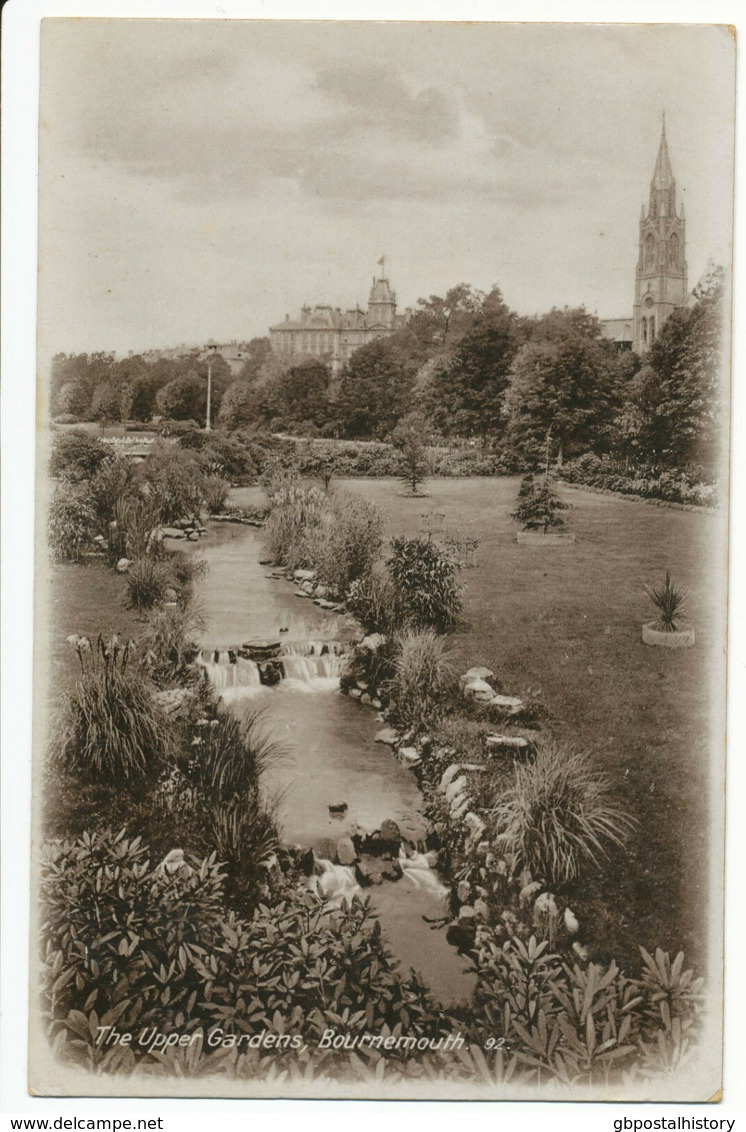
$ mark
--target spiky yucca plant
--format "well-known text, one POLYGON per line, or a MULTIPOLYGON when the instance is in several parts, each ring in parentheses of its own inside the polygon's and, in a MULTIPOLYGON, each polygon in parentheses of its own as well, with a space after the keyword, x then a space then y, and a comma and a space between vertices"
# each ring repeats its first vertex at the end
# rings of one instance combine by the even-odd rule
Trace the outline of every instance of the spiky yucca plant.
POLYGON ((611 845, 621 845, 634 825, 633 820, 611 799, 609 778, 597 771, 587 755, 555 744, 548 744, 539 748, 534 759, 515 768, 515 779, 492 811, 496 832, 496 841, 502 853, 512 855, 514 872, 518 873, 527 868, 534 878, 558 885, 577 878, 585 864, 598 864, 611 845))
POLYGON ((658 589, 646 586, 646 592, 658 612, 655 628, 665 632, 679 632, 679 627, 678 623, 681 611, 687 596, 686 592, 671 581, 670 572, 667 570, 664 585, 658 589))

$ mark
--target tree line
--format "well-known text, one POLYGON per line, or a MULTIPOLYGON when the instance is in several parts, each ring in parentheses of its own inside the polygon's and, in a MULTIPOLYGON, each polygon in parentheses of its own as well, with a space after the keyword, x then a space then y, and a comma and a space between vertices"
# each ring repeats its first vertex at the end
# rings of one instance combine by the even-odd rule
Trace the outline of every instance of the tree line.
MULTIPOLYGON (((529 459, 563 459, 587 452, 655 466, 714 466, 723 423, 724 398, 721 362, 723 271, 712 269, 694 291, 691 305, 674 312, 644 359, 602 336, 599 320, 582 308, 555 309, 535 317, 521 316, 509 308, 497 286, 486 293, 460 283, 444 295, 421 300, 407 325, 356 350, 339 376, 333 376, 329 359, 300 357, 290 361, 273 356, 268 338, 254 338, 246 347, 242 369, 236 374, 219 354, 212 359, 212 410, 214 423, 228 431, 255 427, 301 435, 386 440, 403 418, 417 412, 434 438, 472 441, 492 450, 511 450, 529 459)), ((61 420, 192 420, 201 424, 205 419, 208 359, 198 350, 173 358, 132 356, 119 360, 106 353, 55 356, 52 366, 52 415, 61 420)))

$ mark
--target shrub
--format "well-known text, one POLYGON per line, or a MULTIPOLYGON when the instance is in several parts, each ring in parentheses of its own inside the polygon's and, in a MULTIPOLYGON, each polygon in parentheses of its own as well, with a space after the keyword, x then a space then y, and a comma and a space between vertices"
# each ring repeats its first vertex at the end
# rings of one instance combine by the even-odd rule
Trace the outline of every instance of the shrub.
POLYGON ((218 475, 211 475, 205 478, 203 488, 204 500, 209 513, 214 514, 222 511, 228 498, 230 490, 230 483, 218 475))
POLYGON ((442 701, 453 674, 451 659, 443 638, 430 629, 422 630, 404 630, 395 639, 394 675, 387 688, 393 716, 400 723, 409 727, 427 728, 442 711, 442 701))
POLYGON ((62 483, 56 487, 49 505, 47 524, 48 546, 51 557, 57 561, 71 560, 76 561, 81 558, 84 550, 89 545, 97 530, 95 511, 87 491, 81 486, 70 483, 62 483))
POLYGON ((368 632, 377 632, 390 633, 398 624, 396 593, 392 579, 385 568, 376 568, 369 573, 358 578, 349 587, 346 598, 346 607, 368 632))
POLYGON ((524 530, 538 530, 543 529, 545 533, 550 527, 557 528, 564 525, 564 520, 559 512, 568 509, 568 505, 561 501, 545 475, 536 480, 533 476, 529 475, 523 478, 518 498, 518 506, 511 516, 520 522, 524 530))
POLYGON ((424 628, 431 627, 440 632, 446 632, 452 628, 461 610, 461 592, 457 580, 458 567, 455 561, 446 555, 430 540, 422 538, 397 538, 392 541, 392 555, 387 562, 395 588, 397 606, 401 615, 417 627, 424 628))
POLYGON ((135 642, 129 641, 122 647, 115 636, 105 643, 100 635, 94 645, 87 637, 72 637, 67 639, 75 648, 81 668, 81 678, 66 705, 57 753, 63 764, 85 781, 115 783, 140 781, 159 767, 169 748, 168 733, 163 719, 153 700, 146 679, 129 664, 135 642))
POLYGON ((292 568, 308 565, 310 541, 308 537, 310 531, 321 524, 327 503, 325 494, 317 488, 304 488, 292 481, 286 482, 274 489, 271 495, 271 510, 264 529, 268 552, 274 562, 292 568))
MULTIPOLYGON (((99 533, 108 537, 110 523, 115 520, 118 508, 121 509, 122 501, 135 491, 136 470, 131 461, 124 457, 116 456, 100 466, 90 481, 90 498, 96 515, 99 533)), ((117 556, 122 557, 125 551, 117 556)))
POLYGON ((116 499, 113 505, 114 527, 110 532, 110 555, 115 560, 124 557, 140 559, 155 551, 156 544, 153 535, 160 525, 161 513, 156 501, 152 497, 144 498, 126 494, 116 499))
POLYGON ((646 587, 646 591, 658 614, 655 627, 661 631, 668 632, 678 632, 679 626, 678 624, 682 607, 686 600, 686 593, 671 581, 670 572, 666 571, 665 584, 658 590, 651 587, 646 587))
POLYGON ((137 559, 131 564, 126 575, 126 590, 129 607, 148 609, 163 601, 172 581, 172 577, 168 563, 149 555, 137 559))
POLYGON ((111 458, 110 448, 100 440, 84 430, 72 430, 56 434, 53 439, 49 468, 50 476, 77 482, 91 479, 98 469, 111 458))
POLYGON ((514 782, 505 792, 492 811, 496 832, 496 843, 502 853, 512 855, 514 872, 527 871, 553 885, 562 884, 577 878, 586 863, 598 864, 610 845, 621 845, 633 825, 632 820, 611 800, 609 779, 597 772, 587 755, 549 744, 540 747, 533 759, 524 764, 516 764, 514 782))
POLYGON ((302 556, 315 570, 319 581, 341 595, 359 578, 369 574, 379 553, 382 542, 383 517, 376 507, 360 497, 339 491, 328 499, 317 523, 307 525, 304 533, 302 556))
POLYGON ((204 485, 204 473, 200 460, 197 456, 175 444, 162 441, 152 443, 146 460, 140 465, 140 473, 147 488, 147 493, 157 509, 163 522, 170 523, 185 517, 197 516, 203 501, 204 485))
POLYGON ((157 610, 152 616, 140 641, 143 655, 143 663, 154 683, 162 688, 177 685, 184 686, 196 678, 192 665, 199 650, 198 634, 204 627, 204 617, 199 607, 188 601, 157 610))

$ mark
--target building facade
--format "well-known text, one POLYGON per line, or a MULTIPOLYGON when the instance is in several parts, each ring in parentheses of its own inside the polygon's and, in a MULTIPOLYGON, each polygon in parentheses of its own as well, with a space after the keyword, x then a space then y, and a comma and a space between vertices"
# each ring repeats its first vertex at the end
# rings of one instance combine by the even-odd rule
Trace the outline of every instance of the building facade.
POLYGON ((285 321, 270 328, 270 342, 273 353, 282 358, 318 357, 330 363, 333 375, 339 373, 353 352, 374 339, 390 335, 394 330, 406 324, 412 313, 409 308, 402 314, 397 314, 396 296, 382 270, 380 278, 374 275, 369 295, 367 311, 357 306, 345 310, 327 305, 304 306, 297 321, 286 315, 285 321))
POLYGON ((639 243, 635 279, 634 306, 631 318, 601 320, 602 335, 624 346, 629 345, 642 356, 652 347, 667 318, 678 308, 687 306, 688 298, 687 267, 685 249, 685 221, 683 204, 677 210, 676 187, 668 150, 664 119, 658 153, 650 187, 647 214, 643 204, 639 224, 639 243))

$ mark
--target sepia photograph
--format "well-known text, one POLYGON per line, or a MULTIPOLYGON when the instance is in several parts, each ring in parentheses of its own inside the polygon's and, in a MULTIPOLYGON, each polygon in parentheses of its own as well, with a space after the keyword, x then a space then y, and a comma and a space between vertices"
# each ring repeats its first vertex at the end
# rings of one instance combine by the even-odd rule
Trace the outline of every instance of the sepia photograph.
POLYGON ((722 1092, 726 697, 736 41, 729 25, 67 18, 43 18, 40 51, 29 1088, 37 1096, 708 1102, 722 1092))

